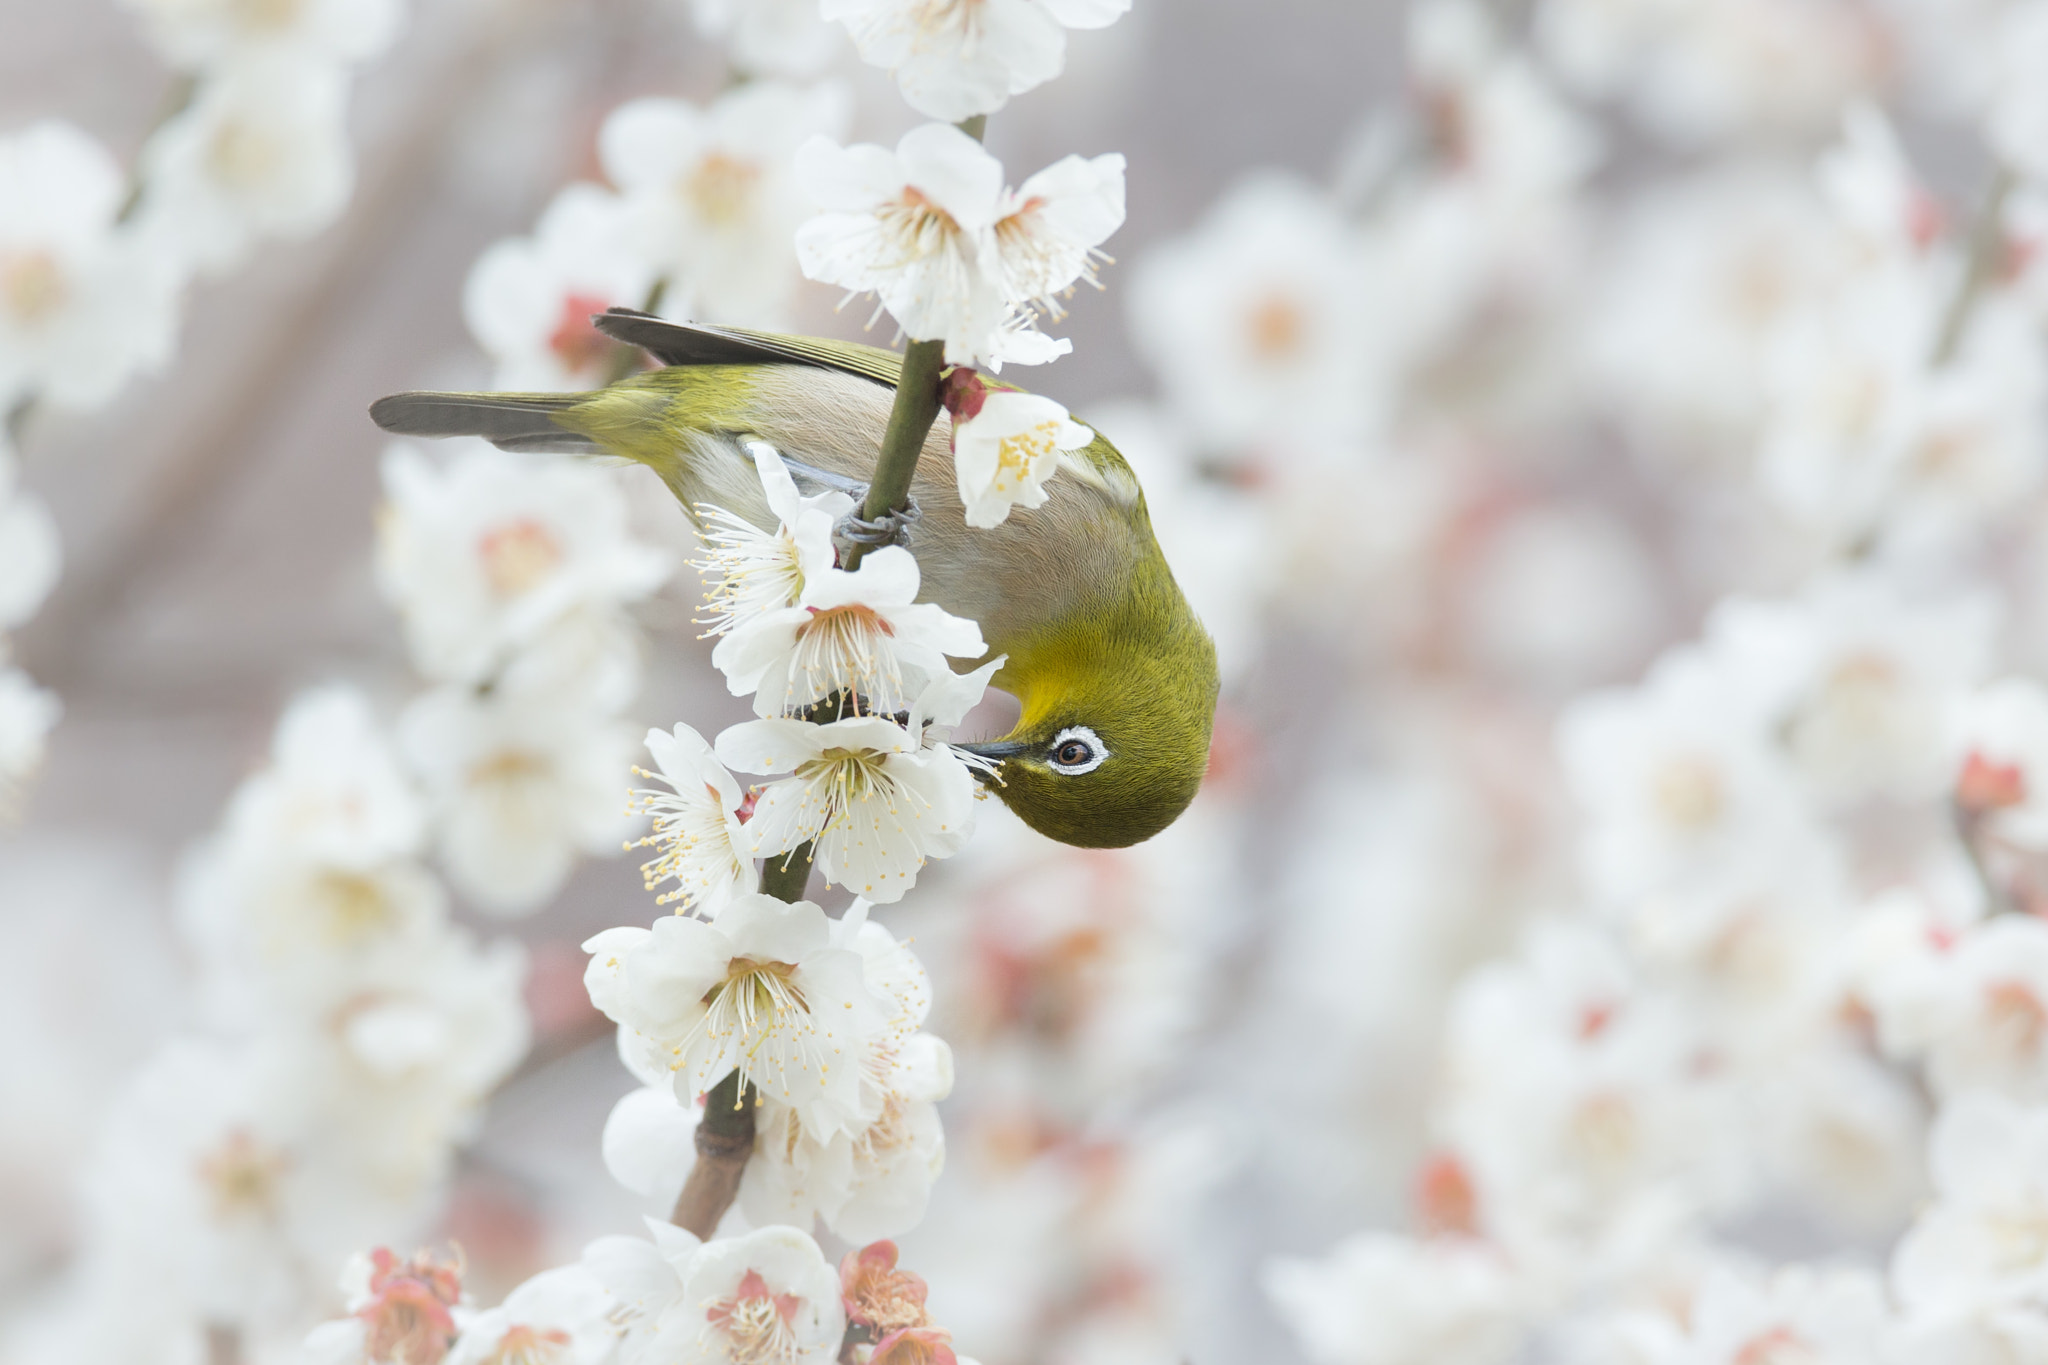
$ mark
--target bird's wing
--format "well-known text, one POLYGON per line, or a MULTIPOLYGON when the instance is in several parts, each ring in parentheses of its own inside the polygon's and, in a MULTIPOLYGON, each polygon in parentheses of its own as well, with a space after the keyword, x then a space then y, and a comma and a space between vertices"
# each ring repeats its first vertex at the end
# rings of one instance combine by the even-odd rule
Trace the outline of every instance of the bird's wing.
POLYGON ((1142 492, 1136 474, 1118 451, 1098 433, 1088 445, 1078 450, 1061 452, 1059 467, 1073 477, 1094 488, 1116 506, 1129 511, 1142 505, 1142 492))
POLYGON ((642 348, 669 366, 778 363, 798 363, 844 372, 893 388, 899 380, 902 361, 900 353, 861 344, 670 321, 640 311, 616 307, 592 319, 597 329, 613 339, 642 348))

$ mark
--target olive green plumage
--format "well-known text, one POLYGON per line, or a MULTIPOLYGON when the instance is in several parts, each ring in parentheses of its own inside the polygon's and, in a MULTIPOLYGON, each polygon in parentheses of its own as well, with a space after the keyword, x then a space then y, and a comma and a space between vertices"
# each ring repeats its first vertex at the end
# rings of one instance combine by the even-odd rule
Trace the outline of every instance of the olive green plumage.
MULTIPOLYGON (((1213 644, 1184 599, 1156 542, 1136 477, 1116 450, 1099 435, 1047 485, 1049 500, 1039 509, 1018 508, 996 529, 969 529, 955 484, 948 419, 943 412, 924 446, 912 492, 923 513, 909 535, 923 575, 920 597, 979 622, 992 656, 1009 656, 994 682, 1021 701, 1021 717, 1009 737, 981 747, 1000 762, 999 796, 1029 824, 1055 840, 1087 847, 1120 847, 1148 838, 1170 824, 1192 799, 1205 770, 1218 681, 1213 644), (1053 766, 1055 740, 1077 726, 1098 735, 1109 756, 1090 772, 1068 776, 1053 766)), ((506 448, 615 455, 646 465, 659 475, 694 519, 699 503, 723 507, 766 529, 775 523, 742 440, 763 439, 791 460, 851 482, 866 483, 878 457, 900 364, 897 353, 852 344, 669 323, 617 312, 598 321, 609 334, 647 349, 667 365, 585 394, 400 394, 379 401, 371 414, 385 429, 413 435, 480 435, 506 448)))

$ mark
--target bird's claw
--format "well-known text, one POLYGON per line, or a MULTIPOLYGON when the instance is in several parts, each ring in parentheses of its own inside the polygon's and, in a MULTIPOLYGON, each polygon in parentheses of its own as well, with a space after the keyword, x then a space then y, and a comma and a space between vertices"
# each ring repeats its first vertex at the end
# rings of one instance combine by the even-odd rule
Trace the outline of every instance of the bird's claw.
POLYGON ((858 547, 863 551, 889 546, 907 545, 910 530, 923 515, 915 500, 911 498, 903 509, 890 511, 870 521, 851 511, 840 518, 833 528, 833 543, 843 561, 851 548, 858 547))

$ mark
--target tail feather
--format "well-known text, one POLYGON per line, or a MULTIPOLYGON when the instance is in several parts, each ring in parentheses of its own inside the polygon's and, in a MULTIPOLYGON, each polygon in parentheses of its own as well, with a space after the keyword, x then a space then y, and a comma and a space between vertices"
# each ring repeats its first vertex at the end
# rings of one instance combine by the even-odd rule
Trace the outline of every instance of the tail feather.
POLYGON ((426 437, 479 436, 504 450, 594 455, 603 449, 591 436, 557 425, 553 416, 585 401, 591 395, 576 393, 549 394, 408 392, 381 398, 370 406, 370 416, 382 430, 396 434, 426 437))

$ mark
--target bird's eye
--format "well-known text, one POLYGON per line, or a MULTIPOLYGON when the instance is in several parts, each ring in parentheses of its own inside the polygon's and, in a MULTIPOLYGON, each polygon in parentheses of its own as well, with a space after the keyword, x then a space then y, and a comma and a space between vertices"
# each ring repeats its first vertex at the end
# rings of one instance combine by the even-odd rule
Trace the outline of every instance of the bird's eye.
POLYGON ((1095 770, 1108 756, 1108 750, 1093 730, 1083 726, 1072 726, 1061 730, 1055 737, 1048 754, 1048 764, 1054 771, 1064 775, 1079 775, 1095 770))

